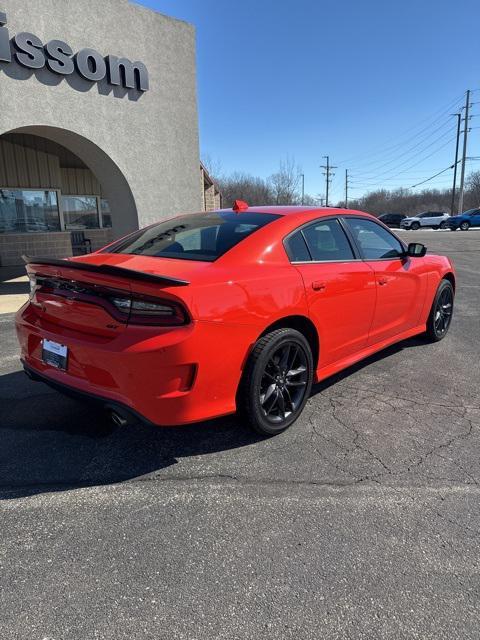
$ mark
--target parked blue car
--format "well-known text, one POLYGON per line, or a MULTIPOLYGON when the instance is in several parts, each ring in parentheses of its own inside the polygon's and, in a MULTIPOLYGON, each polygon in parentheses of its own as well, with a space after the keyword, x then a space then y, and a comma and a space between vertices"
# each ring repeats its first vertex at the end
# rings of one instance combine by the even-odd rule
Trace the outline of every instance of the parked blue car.
POLYGON ((468 210, 458 215, 449 217, 447 221, 447 225, 450 230, 454 231, 460 229, 464 231, 468 231, 472 227, 480 227, 480 208, 468 210))

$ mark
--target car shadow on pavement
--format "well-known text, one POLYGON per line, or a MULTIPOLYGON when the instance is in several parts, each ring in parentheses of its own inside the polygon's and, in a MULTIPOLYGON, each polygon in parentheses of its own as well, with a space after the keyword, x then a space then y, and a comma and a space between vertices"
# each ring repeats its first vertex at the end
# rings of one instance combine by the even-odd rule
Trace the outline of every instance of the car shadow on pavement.
POLYGON ((0 499, 19 497, 83 487, 117 483, 154 473, 176 464, 180 458, 199 456, 215 452, 226 451, 253 444, 263 438, 253 432, 235 416, 228 417, 180 427, 158 428, 139 424, 122 427, 114 427, 98 406, 77 401, 59 394, 42 383, 30 381, 23 372, 18 371, 0 377, 0 499))
MULTIPOLYGON (((175 465, 181 459, 228 451, 252 445, 266 438, 254 433, 238 416, 230 416, 187 426, 159 428, 139 424, 122 427, 114 427, 97 406, 76 401, 54 391, 42 383, 30 381, 23 372, 18 371, 0 377, 0 500, 77 488, 118 483, 157 473, 175 465)), ((314 386, 312 395, 319 393, 355 372, 402 349, 424 344, 422 338, 414 338, 395 345, 314 386)), ((205 463, 198 462, 199 470, 199 475, 203 475, 205 463)), ((168 478, 168 472, 161 477, 168 478)))
POLYGON ((320 382, 313 385, 311 393, 311 397, 318 394, 339 382, 349 377, 359 371, 376 362, 384 360, 388 357, 407 348, 413 348, 427 345, 427 338, 423 335, 413 337, 392 345, 368 357, 332 376, 320 382))

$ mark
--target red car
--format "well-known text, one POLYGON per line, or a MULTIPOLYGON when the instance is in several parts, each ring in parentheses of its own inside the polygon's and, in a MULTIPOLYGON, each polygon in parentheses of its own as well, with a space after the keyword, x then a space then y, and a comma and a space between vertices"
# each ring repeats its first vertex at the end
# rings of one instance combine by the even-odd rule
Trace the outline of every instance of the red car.
POLYGON ((134 233, 93 254, 64 260, 27 258, 31 289, 30 301, 17 313, 16 324, 26 374, 61 390, 97 400, 110 411, 115 422, 123 424, 139 418, 158 425, 178 425, 243 411, 251 425, 263 434, 277 434, 295 422, 308 399, 313 384, 398 341, 424 333, 435 342, 446 336, 452 317, 455 287, 454 267, 447 257, 426 254, 423 244, 406 245, 374 217, 357 211, 300 207, 252 207, 237 201, 233 209, 175 217, 134 233))

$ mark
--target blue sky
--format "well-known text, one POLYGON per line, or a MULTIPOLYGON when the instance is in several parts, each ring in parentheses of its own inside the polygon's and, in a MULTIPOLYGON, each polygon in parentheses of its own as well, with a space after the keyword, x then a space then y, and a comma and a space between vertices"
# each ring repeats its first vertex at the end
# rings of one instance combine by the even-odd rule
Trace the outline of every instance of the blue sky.
MULTIPOLYGON (((276 171, 280 160, 292 156, 305 174, 306 191, 314 195, 324 193, 324 179, 321 173, 322 156, 329 154, 333 165, 338 165, 333 184, 333 201, 342 198, 345 167, 352 175, 351 196, 358 195, 379 185, 409 187, 453 163, 455 122, 449 115, 459 108, 466 89, 480 89, 480 0, 344 0, 340 2, 321 0, 145 0, 141 3, 163 13, 193 23, 197 31, 198 88, 201 152, 220 164, 223 173, 242 171, 265 177, 276 171)), ((480 128, 471 130, 468 155, 480 156, 480 128)), ((451 183, 450 170, 426 185, 445 187, 451 183)), ((480 127, 480 117, 471 119, 470 127, 480 127)), ((480 169, 480 162, 471 161, 467 169, 480 169)), ((480 101, 480 91, 472 93, 472 102, 480 101)), ((472 106, 472 114, 480 114, 480 104, 472 106)))

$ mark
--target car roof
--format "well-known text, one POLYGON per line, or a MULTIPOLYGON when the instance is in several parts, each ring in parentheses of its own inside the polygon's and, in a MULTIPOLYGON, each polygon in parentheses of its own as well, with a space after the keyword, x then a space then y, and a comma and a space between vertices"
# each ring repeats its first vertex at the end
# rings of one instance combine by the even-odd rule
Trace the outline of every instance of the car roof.
MULTIPOLYGON (((370 216, 370 214, 364 212, 347 209, 330 207, 319 207, 303 205, 276 206, 272 205, 270 206, 250 206, 243 210, 236 212, 240 217, 244 213, 269 213, 283 216, 295 214, 309 213, 314 213, 320 217, 325 216, 355 214, 365 216, 370 216)), ((222 209, 218 212, 232 212, 232 209, 222 209)))

